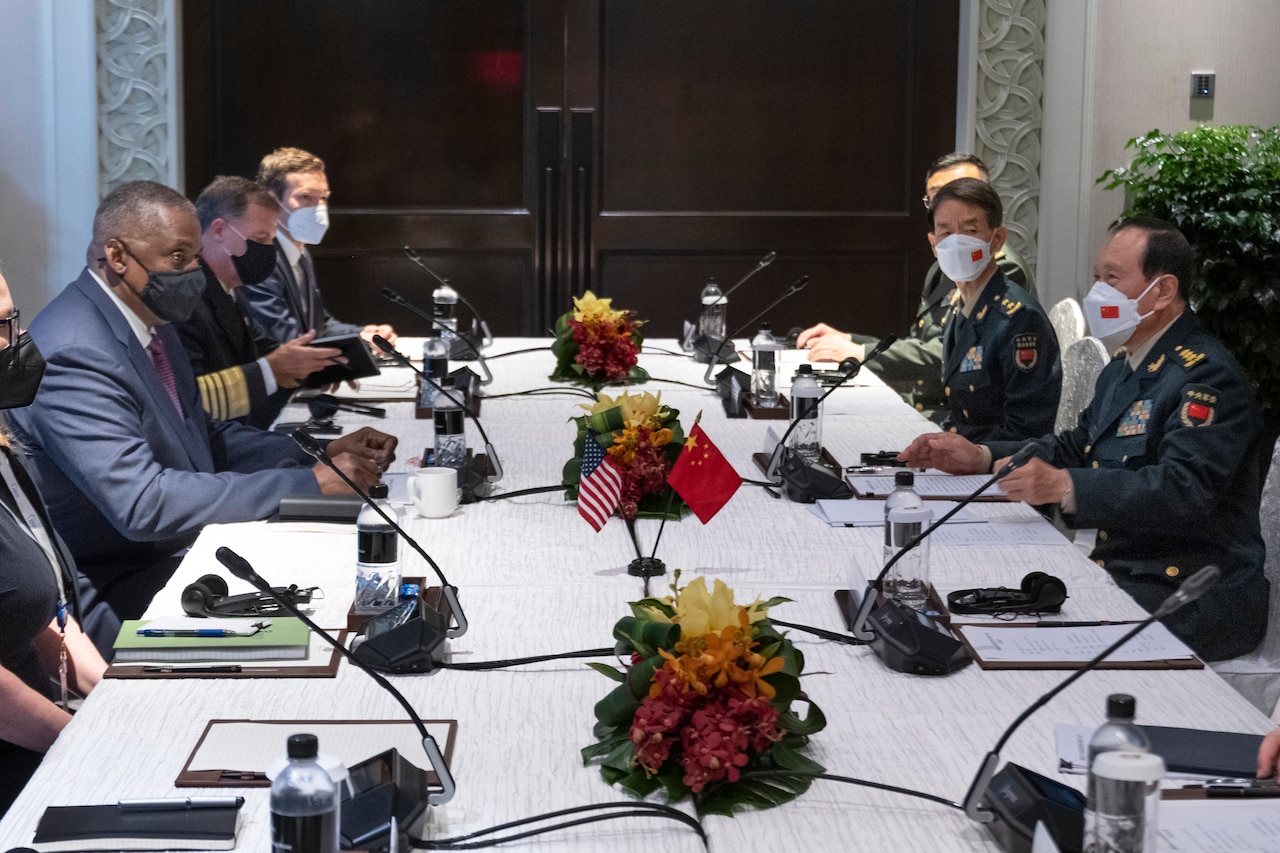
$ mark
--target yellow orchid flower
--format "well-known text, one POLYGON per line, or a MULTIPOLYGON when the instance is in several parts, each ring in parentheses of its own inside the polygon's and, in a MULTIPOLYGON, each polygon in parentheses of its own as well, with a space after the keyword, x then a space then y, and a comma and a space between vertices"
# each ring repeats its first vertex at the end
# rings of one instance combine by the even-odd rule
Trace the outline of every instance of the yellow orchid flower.
POLYGON ((736 628, 740 625, 739 607, 733 602, 733 591, 719 579, 715 580, 712 592, 707 591, 705 578, 700 577, 681 590, 676 602, 676 618, 672 620, 680 624, 682 640, 687 640, 711 633, 719 634, 726 627, 736 628))
POLYGON ((611 309, 611 298, 597 298, 592 291, 586 291, 582 297, 573 299, 575 309, 573 318, 581 323, 587 318, 598 319, 610 322, 615 322, 622 318, 624 312, 611 309))

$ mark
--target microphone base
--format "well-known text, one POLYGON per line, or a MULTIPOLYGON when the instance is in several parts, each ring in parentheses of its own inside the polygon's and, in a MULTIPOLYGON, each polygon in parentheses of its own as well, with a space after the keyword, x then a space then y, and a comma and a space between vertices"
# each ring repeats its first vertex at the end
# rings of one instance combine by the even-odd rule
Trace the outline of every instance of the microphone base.
POLYGON ((632 561, 628 566, 627 570, 629 575, 639 577, 651 577, 660 576, 666 574, 666 568, 665 564, 662 560, 651 557, 639 557, 632 561))
POLYGON ((1085 797, 1078 790, 1009 762, 992 779, 982 797, 981 806, 995 816, 986 826, 1003 850, 1009 853, 1030 853, 1036 823, 1043 823, 1062 853, 1081 853, 1083 846, 1085 797))
MULTIPOLYGON (((953 637, 941 623, 893 600, 883 599, 867 618, 867 626, 874 634, 868 645, 889 669, 894 671, 918 675, 937 676, 950 674, 971 664, 973 660, 963 643, 953 637)), ((861 600, 860 593, 848 590, 837 590, 836 599, 848 626, 852 631, 861 600)), ((945 612, 931 588, 929 606, 939 612, 945 612)))
POLYGON ((731 341, 725 341, 704 335, 699 335, 693 339, 693 357, 696 362, 704 364, 712 363, 723 364, 734 364, 742 360, 735 351, 731 341))
MULTIPOLYGON (((843 479, 843 467, 825 447, 821 449, 820 463, 807 464, 793 453, 784 450, 784 457, 776 470, 785 495, 788 500, 799 503, 812 503, 819 499, 844 499, 853 497, 853 491, 843 479)), ((770 458, 768 454, 759 452, 752 455, 757 466, 768 478, 770 458)))
MULTIPOLYGON (((362 632, 364 639, 353 651, 354 656, 372 669, 385 673, 404 674, 429 672, 442 660, 447 650, 445 641, 453 612, 439 587, 426 588, 413 602, 404 602, 383 613, 371 615, 348 613, 348 629, 362 632), (400 609, 412 606, 412 611, 406 619, 400 609)), ((407 579, 412 583, 423 579, 407 579)))
POLYGON ((409 850, 409 837, 423 837, 429 812, 430 774, 405 760, 394 748, 352 766, 349 771, 350 797, 343 799, 341 814, 341 848, 382 853, 394 849, 409 850), (394 844, 391 837, 393 817, 399 839, 394 844))
POLYGON ((453 361, 476 361, 482 346, 482 340, 477 336, 468 332, 457 332, 451 341, 449 358, 453 361))

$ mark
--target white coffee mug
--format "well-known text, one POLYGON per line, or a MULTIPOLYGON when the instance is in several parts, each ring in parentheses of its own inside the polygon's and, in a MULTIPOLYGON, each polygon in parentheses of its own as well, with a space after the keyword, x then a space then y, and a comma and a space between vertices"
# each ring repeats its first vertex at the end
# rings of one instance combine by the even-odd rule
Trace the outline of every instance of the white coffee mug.
POLYGON ((457 469, 449 467, 425 467, 416 471, 408 478, 407 488, 410 499, 419 515, 428 518, 441 518, 449 516, 458 507, 457 469))

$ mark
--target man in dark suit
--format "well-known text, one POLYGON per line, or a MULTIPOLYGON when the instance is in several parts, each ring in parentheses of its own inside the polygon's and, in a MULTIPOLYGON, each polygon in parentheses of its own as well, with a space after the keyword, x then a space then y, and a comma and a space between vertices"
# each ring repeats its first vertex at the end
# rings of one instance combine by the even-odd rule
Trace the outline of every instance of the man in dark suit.
MULTIPOLYGON (((1219 584, 1166 619, 1165 623, 1201 656, 1213 661, 1237 656, 1252 650, 1265 634, 1269 584, 1263 573, 1264 546, 1259 525, 1259 442, 1261 419, 1245 374, 1223 346, 1201 328, 1186 304, 1192 254, 1185 237, 1171 223, 1139 218, 1116 225, 1094 268, 1096 282, 1084 302, 1091 333, 1119 349, 1098 379, 1093 399, 1075 429, 1035 441, 1037 457, 1000 483, 1011 499, 1060 507, 1069 527, 1099 528, 1092 558, 1144 607, 1151 611, 1201 566, 1214 563, 1223 571, 1219 584)), ((998 466, 1024 443, 994 442, 976 445, 956 435, 934 433, 919 437, 901 456, 908 464, 940 468, 953 473, 981 473, 998 466)))
MULTIPOLYGON (((205 524, 261 519, 274 512, 281 498, 291 494, 340 493, 348 489, 332 471, 311 462, 289 438, 236 423, 211 420, 201 405, 196 381, 170 321, 186 319, 203 291, 204 277, 196 262, 202 244, 193 205, 172 189, 141 180, 115 189, 99 204, 88 256, 91 265, 40 313, 28 330, 48 362, 42 385, 33 404, 8 418, 16 438, 30 453, 34 475, 54 523, 74 555, 84 579, 80 592, 86 631, 107 656, 122 619, 137 618, 170 576, 182 552, 205 524)), ((363 429, 329 444, 335 462, 363 487, 371 486, 394 455, 395 438, 363 429)))
MULTIPOLYGON (((944 274, 936 261, 926 274, 915 320, 895 345, 867 367, 926 417, 940 421, 947 415, 948 405, 941 378, 944 328, 958 294, 955 283, 944 274)), ((849 357, 860 359, 880 341, 876 336, 841 332, 823 322, 801 332, 796 346, 810 349, 810 361, 841 361, 849 357)), ((953 152, 937 158, 928 168, 923 201, 927 210, 938 191, 952 181, 966 177, 990 181, 989 171, 981 159, 972 154, 953 152)), ((1035 279, 1022 259, 1006 242, 995 254, 996 261, 1005 277, 1035 296, 1035 279)))
POLYGON ((394 344, 396 336, 391 326, 374 324, 362 327, 337 321, 324 306, 308 246, 319 244, 329 225, 328 202, 330 192, 324 162, 313 154, 297 148, 279 148, 262 159, 257 179, 275 198, 278 209, 277 259, 274 271, 265 281, 244 288, 250 311, 259 330, 275 341, 284 343, 311 329, 320 339, 359 333, 368 342, 377 334, 394 344))
POLYGON ((196 376, 205 410, 216 420, 240 419, 255 427, 268 428, 303 378, 324 368, 341 355, 340 349, 308 346, 316 334, 311 330, 281 345, 252 329, 247 309, 239 297, 239 287, 263 282, 274 270, 276 254, 272 241, 276 219, 276 203, 263 186, 242 177, 219 176, 195 200, 204 244, 200 262, 206 281, 204 291, 190 318, 176 325, 196 376))

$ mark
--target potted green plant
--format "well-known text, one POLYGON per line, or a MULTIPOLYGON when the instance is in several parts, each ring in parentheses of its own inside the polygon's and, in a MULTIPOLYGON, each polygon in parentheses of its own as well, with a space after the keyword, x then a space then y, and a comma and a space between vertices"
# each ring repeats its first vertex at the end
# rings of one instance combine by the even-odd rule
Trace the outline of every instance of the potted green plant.
MULTIPOLYGON (((1127 196, 1124 216, 1151 215, 1177 223, 1195 249, 1195 268, 1190 290, 1192 307, 1203 324, 1231 350, 1252 381, 1267 419, 1267 434, 1273 442, 1280 429, 1280 245, 1280 129, 1245 126, 1199 127, 1194 130, 1169 134, 1155 130, 1129 141, 1125 147, 1136 152, 1130 167, 1107 170, 1098 180, 1107 190, 1123 188, 1127 196)), ((1269 460, 1271 452, 1269 441, 1262 455, 1269 460)))

